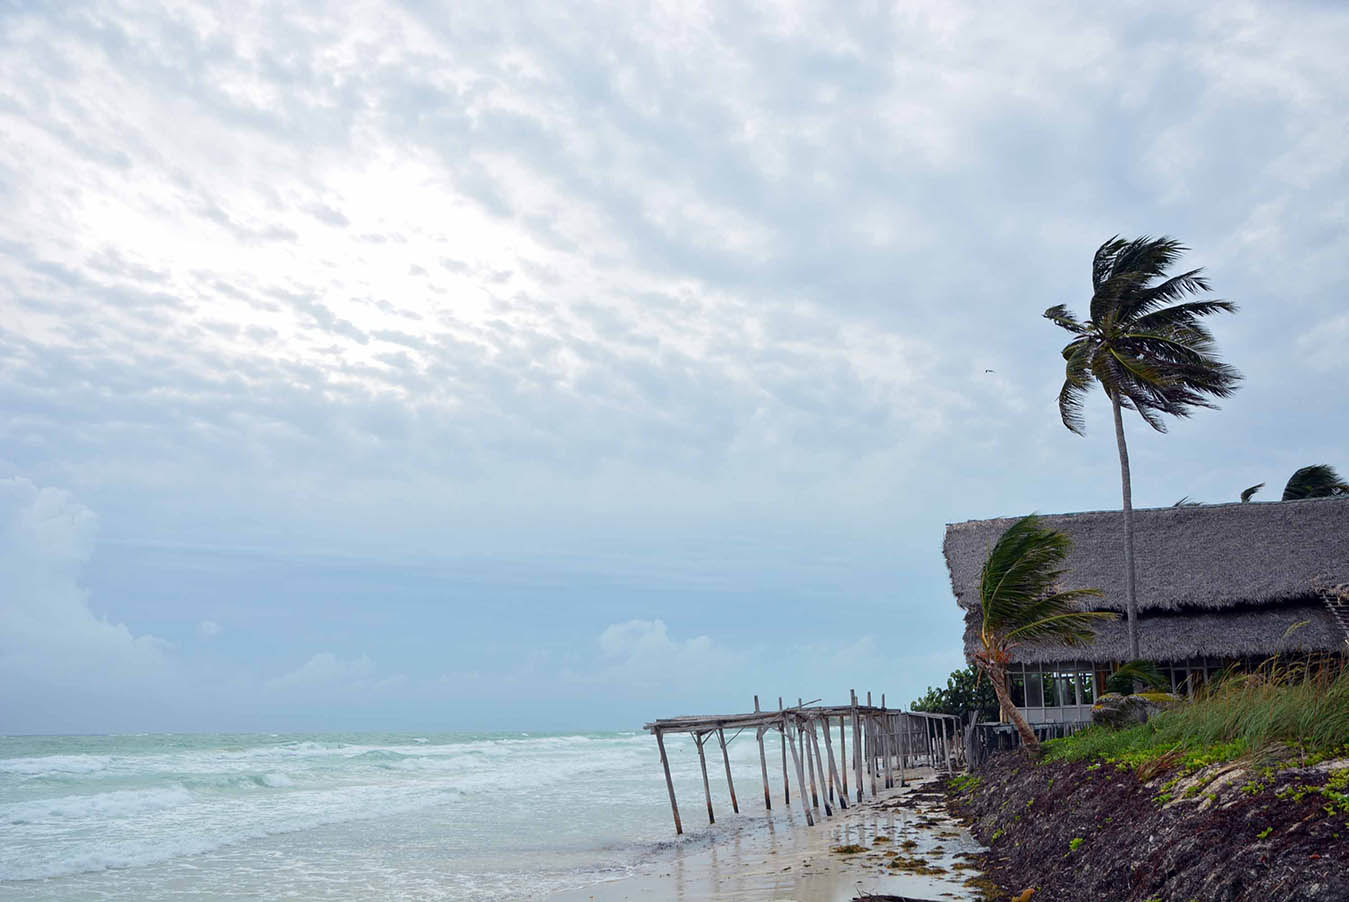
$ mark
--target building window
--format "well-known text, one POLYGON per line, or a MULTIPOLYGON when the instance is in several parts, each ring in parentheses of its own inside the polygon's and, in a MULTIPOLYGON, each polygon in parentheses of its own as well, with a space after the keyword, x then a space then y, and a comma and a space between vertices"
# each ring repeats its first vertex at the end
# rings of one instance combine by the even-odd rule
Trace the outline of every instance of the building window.
POLYGON ((1026 707, 1026 679, 1024 673, 1015 673, 1010 676, 1009 682, 1009 686, 1012 704, 1017 707, 1026 707))

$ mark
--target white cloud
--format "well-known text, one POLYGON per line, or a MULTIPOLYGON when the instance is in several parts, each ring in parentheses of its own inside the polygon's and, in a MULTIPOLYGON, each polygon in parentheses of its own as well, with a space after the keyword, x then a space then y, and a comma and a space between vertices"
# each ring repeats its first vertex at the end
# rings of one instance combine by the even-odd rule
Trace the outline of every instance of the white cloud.
POLYGON ((123 690, 161 679, 168 671, 170 643, 153 636, 134 634, 127 626, 96 615, 89 607, 87 594, 78 580, 89 557, 97 524, 95 515, 62 490, 38 487, 24 478, 0 478, 0 597, 0 619, 6 624, 0 634, 0 682, 11 691, 32 691, 33 685, 63 691, 88 687, 99 692, 123 690), (15 688, 20 679, 28 688, 15 688))
POLYGON ((316 691, 331 692, 335 690, 368 688, 374 684, 375 664, 368 656, 362 655, 356 658, 343 660, 331 652, 326 651, 315 654, 295 670, 266 681, 265 688, 272 691, 316 691))
POLYGON ((203 620, 198 624, 197 631, 198 635, 203 638, 213 638, 221 634, 222 628, 216 621, 210 620, 203 620))

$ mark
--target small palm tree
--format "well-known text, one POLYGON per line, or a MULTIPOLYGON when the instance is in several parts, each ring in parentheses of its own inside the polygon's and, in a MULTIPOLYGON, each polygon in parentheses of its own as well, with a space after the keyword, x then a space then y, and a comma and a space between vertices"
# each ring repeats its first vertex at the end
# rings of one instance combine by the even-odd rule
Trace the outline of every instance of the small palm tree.
POLYGON ((1062 350, 1067 375, 1058 398, 1063 424, 1077 435, 1084 432, 1083 404, 1089 387, 1098 382, 1111 402, 1121 469, 1126 570, 1126 607, 1131 658, 1139 658, 1131 476, 1121 410, 1135 410, 1149 426, 1160 432, 1167 431, 1163 415, 1186 417, 1197 407, 1216 407, 1210 399, 1231 396, 1241 376, 1216 357, 1213 337, 1200 321, 1210 314, 1237 310, 1230 301, 1211 299, 1174 303, 1210 290, 1200 268, 1171 276, 1166 273, 1187 249, 1175 239, 1142 237, 1126 241, 1116 235, 1098 248, 1093 261, 1090 318, 1079 323, 1062 304, 1047 309, 1043 315, 1075 336, 1062 350))
POLYGON ((1004 532, 992 549, 982 571, 979 588, 982 619, 980 637, 981 647, 974 658, 977 665, 990 679, 1002 711, 1016 727, 1026 747, 1038 750, 1038 739, 1012 701, 1009 690, 1007 671, 1013 648, 1025 641, 1046 641, 1075 647, 1090 643, 1095 637, 1093 625, 1101 619, 1115 619, 1116 613, 1081 610, 1080 600, 1102 595, 1098 588, 1057 591, 1057 584, 1066 569, 1062 566, 1073 543, 1065 533, 1045 527, 1034 514, 1020 519, 1004 532))
POLYGON ((1282 497, 1283 501, 1311 498, 1349 496, 1349 486, 1332 467, 1323 464, 1309 466, 1298 469, 1290 478, 1284 489, 1282 497))

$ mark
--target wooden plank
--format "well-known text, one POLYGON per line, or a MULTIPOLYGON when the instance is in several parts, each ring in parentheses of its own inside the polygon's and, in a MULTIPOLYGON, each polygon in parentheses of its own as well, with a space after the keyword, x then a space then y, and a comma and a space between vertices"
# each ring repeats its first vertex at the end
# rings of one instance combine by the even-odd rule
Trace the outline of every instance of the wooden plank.
POLYGON ((694 734, 694 737, 699 757, 702 776, 705 793, 707 812, 709 820, 709 824, 714 824, 715 820, 710 792, 710 785, 707 772, 703 743, 705 738, 703 734, 694 734))
POLYGON ((658 746, 670 801, 677 835, 682 835, 682 826, 676 800, 670 769, 661 731, 656 729, 655 734, 658 746))
POLYGON ((738 803, 733 784, 726 740, 724 733, 724 729, 718 728, 717 733, 723 757, 725 772, 734 813, 738 813, 738 803))

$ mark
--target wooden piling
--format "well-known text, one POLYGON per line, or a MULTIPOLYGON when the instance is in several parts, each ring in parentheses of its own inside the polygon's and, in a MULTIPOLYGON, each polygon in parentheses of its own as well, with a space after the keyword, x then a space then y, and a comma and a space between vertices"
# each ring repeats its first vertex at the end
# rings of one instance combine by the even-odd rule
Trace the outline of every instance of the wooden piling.
POLYGON ((786 721, 786 717, 784 713, 784 728, 783 733, 784 741, 790 748, 793 762, 797 773, 799 797, 807 824, 813 826, 814 821, 811 809, 807 801, 804 770, 797 749, 796 743, 790 731, 795 729, 794 724, 789 728, 786 721))
POLYGON ((825 751, 828 761, 828 769, 831 786, 837 793, 836 799, 838 807, 843 810, 848 808, 846 787, 841 784, 835 763, 830 735, 829 717, 822 717, 821 721, 825 747, 825 751))
POLYGON ((704 734, 698 733, 694 733, 694 737, 697 747, 705 792, 706 804, 707 812, 709 820, 709 824, 714 824, 715 820, 710 792, 710 785, 707 772, 703 743, 705 738, 704 734))
POLYGON ((807 728, 812 759, 819 777, 821 802, 826 816, 832 817, 833 811, 831 806, 826 778, 819 747, 818 738, 813 720, 809 720, 807 728))
POLYGON ((854 759, 853 763, 855 776, 856 800, 859 804, 863 800, 862 745, 861 723, 858 710, 856 690, 850 690, 850 703, 854 742, 854 759))
POLYGON ((841 772, 842 784, 842 792, 846 800, 848 794, 848 766, 846 736, 846 715, 840 715, 839 727, 840 737, 840 744, 839 763, 841 772))
POLYGON ((813 757, 810 753, 805 736, 805 729, 803 725, 799 727, 798 734, 803 754, 806 761, 812 807, 818 811, 820 807, 813 757))
POLYGON ((734 813, 738 813, 738 803, 733 784, 727 746, 723 728, 719 726, 716 731, 717 733, 722 753, 728 786, 734 813))
POLYGON ((682 835, 682 825, 680 820, 672 778, 661 730, 657 729, 655 733, 671 805, 677 835, 682 835))
POLYGON ((877 778, 876 757, 877 753, 876 744, 878 729, 876 722, 876 717, 873 715, 868 717, 868 762, 870 793, 874 799, 877 795, 877 778))
MULTIPOLYGON (((761 765, 763 791, 766 811, 771 811, 771 800, 766 762, 766 758, 763 738, 766 727, 759 725, 756 729, 756 737, 761 765)), ((760 713, 759 697, 755 694, 754 699, 755 713, 760 713)))
MULTIPOLYGON (((789 780, 787 764, 787 722, 785 713, 783 713, 781 724, 781 745, 782 763, 784 787, 784 805, 790 810, 790 795, 789 780)), ((779 705, 780 713, 784 711, 782 697, 779 697, 779 705)))

